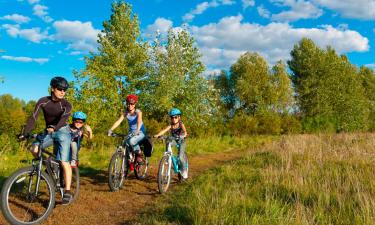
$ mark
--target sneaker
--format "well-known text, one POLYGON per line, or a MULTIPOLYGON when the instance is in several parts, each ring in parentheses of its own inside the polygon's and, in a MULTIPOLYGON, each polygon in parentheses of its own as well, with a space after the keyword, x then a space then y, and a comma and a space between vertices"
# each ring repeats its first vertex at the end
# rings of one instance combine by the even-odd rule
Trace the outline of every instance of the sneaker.
POLYGON ((74 168, 78 167, 79 162, 76 160, 71 160, 70 164, 72 168, 74 168))
POLYGON ((188 172, 185 170, 181 172, 181 175, 183 179, 187 179, 188 177, 188 172))
POLYGON ((72 199, 72 193, 71 195, 70 191, 66 191, 63 196, 62 203, 62 205, 69 205, 71 203, 72 199))

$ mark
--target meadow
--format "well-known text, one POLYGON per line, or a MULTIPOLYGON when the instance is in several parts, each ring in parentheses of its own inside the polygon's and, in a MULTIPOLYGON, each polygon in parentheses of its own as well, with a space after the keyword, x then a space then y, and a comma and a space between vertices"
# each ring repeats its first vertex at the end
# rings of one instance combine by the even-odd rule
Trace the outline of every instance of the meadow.
POLYGON ((307 135, 284 136, 269 141, 262 145, 248 147, 242 159, 228 162, 223 166, 212 169, 196 178, 177 188, 146 209, 139 221, 145 224, 375 224, 375 134, 363 134, 307 135))

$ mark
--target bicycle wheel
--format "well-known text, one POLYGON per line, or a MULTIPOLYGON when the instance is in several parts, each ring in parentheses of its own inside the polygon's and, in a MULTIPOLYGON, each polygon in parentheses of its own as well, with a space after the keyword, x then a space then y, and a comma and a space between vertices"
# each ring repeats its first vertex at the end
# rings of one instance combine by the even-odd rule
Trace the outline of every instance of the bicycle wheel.
MULTIPOLYGON (((185 160, 186 164, 185 170, 188 175, 189 166, 188 163, 188 157, 186 152, 184 152, 184 156, 183 156, 185 160)), ((179 182, 182 182, 184 180, 181 174, 181 172, 179 172, 178 175, 179 182)), ((180 168, 182 168, 182 167, 180 164, 180 168)), ((181 164, 181 162, 179 163, 181 164)))
POLYGON ((31 225, 40 223, 47 218, 54 208, 55 202, 55 186, 51 177, 45 172, 41 172, 41 177, 37 194, 35 194, 38 175, 32 166, 28 167, 22 168, 13 173, 4 183, 1 193, 1 209, 5 218, 9 223, 17 225, 22 225, 26 224, 31 225))
POLYGON ((127 167, 124 156, 121 152, 116 152, 112 157, 110 162, 108 171, 109 173, 109 180, 108 184, 111 191, 118 191, 122 186, 125 179, 127 175, 127 167))
POLYGON ((136 162, 134 168, 135 177, 140 180, 142 180, 146 178, 148 169, 148 158, 144 156, 143 152, 142 154, 142 158, 143 158, 142 162, 138 162, 138 161, 136 156, 135 161, 136 162))
POLYGON ((158 187, 159 191, 161 194, 165 193, 168 189, 170 182, 171 177, 170 174, 171 167, 170 156, 166 155, 164 155, 160 161, 159 165, 158 174, 158 187))
POLYGON ((72 199, 71 203, 75 201, 78 198, 80 190, 80 179, 79 170, 76 166, 76 168, 72 168, 72 176, 71 187, 72 199))

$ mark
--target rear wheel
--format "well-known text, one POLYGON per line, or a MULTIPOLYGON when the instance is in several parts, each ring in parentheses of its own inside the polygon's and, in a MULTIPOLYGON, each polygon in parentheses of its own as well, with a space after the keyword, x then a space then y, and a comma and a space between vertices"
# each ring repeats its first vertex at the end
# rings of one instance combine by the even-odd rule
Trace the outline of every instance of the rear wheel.
POLYGON ((36 192, 37 182, 38 177, 37 173, 33 167, 27 167, 18 170, 9 177, 4 184, 1 193, 1 209, 5 218, 12 224, 21 225, 26 224, 31 225, 40 223, 46 219, 52 211, 55 204, 55 186, 53 181, 47 173, 41 171, 41 178, 39 182, 38 192, 36 192))
POLYGON ((170 183, 171 177, 170 173, 171 167, 171 165, 170 156, 166 155, 164 155, 160 161, 159 165, 158 174, 158 187, 159 191, 161 194, 165 193, 168 189, 170 183))
POLYGON ((148 157, 145 157, 143 153, 142 154, 142 162, 138 162, 138 155, 135 159, 135 164, 134 169, 135 175, 137 179, 142 180, 146 178, 148 169, 148 157))
POLYGON ((125 161, 125 158, 122 152, 120 152, 116 151, 114 155, 112 157, 109 166, 108 170, 109 174, 109 180, 108 184, 111 191, 118 191, 122 186, 125 179, 127 175, 127 165, 125 161))

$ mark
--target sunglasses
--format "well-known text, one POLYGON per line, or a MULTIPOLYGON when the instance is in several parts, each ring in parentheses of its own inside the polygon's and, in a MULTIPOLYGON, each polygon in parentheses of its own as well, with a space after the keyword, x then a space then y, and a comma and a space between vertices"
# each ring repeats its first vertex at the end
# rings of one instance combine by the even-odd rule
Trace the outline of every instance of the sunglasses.
POLYGON ((56 88, 58 91, 63 92, 61 91, 66 92, 66 89, 62 88, 56 88))
POLYGON ((135 105, 135 103, 127 103, 128 107, 130 105, 135 105))
POLYGON ((81 120, 76 120, 72 122, 75 122, 73 123, 83 124, 85 122, 81 120))
POLYGON ((179 117, 177 116, 172 116, 169 118, 173 119, 177 119, 179 117))

